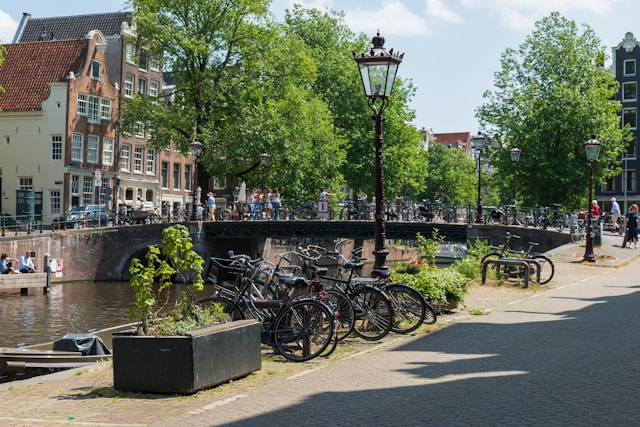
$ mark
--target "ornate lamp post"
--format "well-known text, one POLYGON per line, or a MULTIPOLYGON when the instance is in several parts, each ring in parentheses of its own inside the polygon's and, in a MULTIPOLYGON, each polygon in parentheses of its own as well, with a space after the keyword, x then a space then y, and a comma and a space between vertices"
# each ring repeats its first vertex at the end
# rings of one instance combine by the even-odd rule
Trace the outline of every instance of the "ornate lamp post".
POLYGON ((382 148, 383 144, 382 128, 383 112, 391 96, 398 67, 402 60, 404 54, 394 53, 393 49, 387 51, 384 47, 385 38, 378 33, 372 40, 373 46, 370 51, 360 54, 352 53, 359 69, 365 93, 369 100, 369 104, 373 112, 372 118, 375 122, 375 133, 374 138, 375 158, 375 248, 373 252, 375 260, 372 272, 372 277, 386 277, 391 273, 386 261, 388 251, 385 245, 386 233, 384 219, 385 212, 384 205, 384 180, 382 148))
POLYGON ((514 169, 514 178, 513 197, 514 209, 513 216, 512 225, 518 225, 517 217, 516 213, 517 213, 517 170, 521 152, 522 150, 517 147, 513 147, 515 148, 510 149, 510 154, 512 162, 514 169))
POLYGON ((270 160, 270 155, 266 152, 264 152, 260 154, 260 163, 262 167, 262 190, 266 189, 265 188, 266 174, 266 170, 270 160))
POLYGON ((593 234, 592 211, 591 204, 593 189, 593 173, 594 163, 597 161, 602 144, 599 140, 596 139, 596 135, 592 134, 590 139, 583 142, 586 152, 587 159, 589 163, 589 195, 588 204, 589 208, 588 221, 588 226, 586 236, 586 248, 583 260, 591 262, 595 262, 595 256, 593 250, 593 234))
POLYGON ((197 220, 196 210, 197 208, 197 197, 196 193, 198 180, 197 175, 197 166, 198 158, 202 152, 203 144, 196 139, 190 143, 190 149, 191 153, 194 157, 193 185, 192 187, 193 195, 192 205, 191 220, 193 221, 197 220))
POLYGON ((485 136, 479 132, 478 135, 474 136, 471 141, 476 152, 476 172, 478 180, 478 194, 476 212, 476 218, 475 222, 479 224, 484 223, 483 212, 482 200, 481 181, 481 163, 482 153, 484 149, 486 140, 485 136))

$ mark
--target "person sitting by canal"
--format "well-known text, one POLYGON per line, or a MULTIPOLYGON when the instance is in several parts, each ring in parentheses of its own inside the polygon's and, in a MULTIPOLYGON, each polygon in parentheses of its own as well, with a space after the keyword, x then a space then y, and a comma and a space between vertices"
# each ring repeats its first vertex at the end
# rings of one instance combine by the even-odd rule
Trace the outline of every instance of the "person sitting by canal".
POLYGON ((21 273, 13 267, 18 264, 18 260, 8 257, 6 253, 2 253, 0 256, 0 274, 21 273))
POLYGON ((26 252, 25 255, 21 256, 19 262, 18 269, 20 273, 35 273, 37 270, 36 266, 34 265, 29 252, 26 252))

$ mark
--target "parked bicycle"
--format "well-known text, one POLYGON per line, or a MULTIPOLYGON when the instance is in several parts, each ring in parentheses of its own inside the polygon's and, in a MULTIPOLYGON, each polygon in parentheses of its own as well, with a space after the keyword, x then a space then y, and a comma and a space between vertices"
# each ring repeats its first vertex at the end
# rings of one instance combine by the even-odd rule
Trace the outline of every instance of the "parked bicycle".
POLYGON ((320 355, 331 345, 334 349, 337 338, 333 311, 325 304, 315 298, 291 298, 296 290, 309 287, 309 283, 302 277, 273 272, 279 277, 279 281, 291 291, 280 299, 260 299, 260 294, 256 295, 258 288, 253 280, 266 272, 255 266, 257 262, 244 255, 233 259, 212 258, 215 267, 209 267, 207 277, 216 283, 216 291, 213 295, 198 300, 198 304, 218 303, 233 321, 250 317, 260 320, 262 330, 261 339, 263 344, 271 346, 279 353, 291 361, 307 361, 320 355), (234 278, 234 288, 230 288, 226 278, 231 271, 234 278))
POLYGON ((555 227, 558 231, 562 232, 567 225, 568 215, 565 213, 560 211, 559 209, 561 205, 556 203, 553 203, 554 208, 552 209, 548 207, 543 207, 541 211, 536 220, 536 225, 540 228, 545 229, 549 227, 555 227))
POLYGON ((587 221, 586 217, 583 212, 582 215, 573 213, 569 218, 569 231, 571 239, 573 243, 579 243, 584 239, 586 235, 587 225, 587 221))
MULTIPOLYGON (((509 245, 511 239, 519 239, 519 236, 507 232, 505 242, 499 246, 490 246, 493 251, 485 255, 482 259, 482 264, 489 259, 513 258, 526 259, 530 259, 535 261, 539 264, 540 272, 540 284, 547 284, 553 277, 555 268, 553 263, 549 257, 541 253, 532 251, 539 244, 535 242, 528 242, 529 246, 527 251, 520 251, 511 249, 509 245)), ((497 274, 515 275, 519 277, 523 277, 524 273, 519 266, 504 266, 496 265, 491 266, 497 274)))

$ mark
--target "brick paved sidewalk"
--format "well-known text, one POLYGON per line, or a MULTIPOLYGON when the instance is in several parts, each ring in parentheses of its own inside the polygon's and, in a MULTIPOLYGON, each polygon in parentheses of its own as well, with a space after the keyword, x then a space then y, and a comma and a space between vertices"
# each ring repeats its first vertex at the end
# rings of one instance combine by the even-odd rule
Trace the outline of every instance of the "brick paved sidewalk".
POLYGON ((552 284, 525 290, 511 287, 475 286, 465 301, 465 309, 440 319, 434 333, 425 336, 424 329, 411 336, 390 335, 380 343, 359 342, 346 350, 340 348, 328 359, 319 359, 299 365, 267 356, 261 370, 247 378, 190 396, 160 396, 114 392, 110 362, 0 386, 0 425, 101 425, 118 426, 161 425, 183 426, 228 425, 468 425, 472 424, 505 425, 584 425, 588 414, 590 423, 631 425, 639 419, 636 386, 640 368, 631 358, 638 354, 637 322, 628 328, 637 318, 637 306, 627 305, 625 298, 632 299, 635 285, 626 279, 638 276, 640 264, 632 262, 640 251, 620 248, 618 236, 605 233, 602 246, 595 248, 597 263, 581 262, 584 245, 568 245, 551 253, 557 269, 552 284), (587 410, 598 395, 605 409, 599 414, 587 410), (616 304, 615 312, 601 313, 599 301, 616 304), (621 339, 628 339, 635 348, 625 359, 621 339), (622 337, 614 336, 607 327, 625 331, 622 337), (605 286, 603 277, 611 278, 617 286, 605 286), (618 395, 617 387, 625 387, 626 398, 618 395), (470 312, 489 311, 485 317, 470 312), (607 344, 619 346, 609 353, 607 344), (565 405, 569 408, 564 416, 559 414, 565 405))

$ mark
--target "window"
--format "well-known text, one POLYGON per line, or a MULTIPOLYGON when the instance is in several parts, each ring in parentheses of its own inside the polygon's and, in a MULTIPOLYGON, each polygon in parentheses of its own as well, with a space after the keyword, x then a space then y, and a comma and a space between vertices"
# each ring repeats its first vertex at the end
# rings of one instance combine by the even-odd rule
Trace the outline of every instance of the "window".
POLYGON ((77 175, 72 175, 71 178, 71 193, 74 195, 78 195, 79 193, 79 176, 77 175))
POLYGON ((184 186, 185 190, 193 191, 192 183, 193 181, 192 174, 192 165, 185 165, 184 174, 185 172, 185 184, 184 186))
POLYGON ((113 158, 114 140, 113 138, 109 138, 105 137, 104 139, 103 137, 103 159, 102 161, 105 166, 109 166, 113 165, 113 158))
POLYGON ((96 135, 88 135, 87 142, 87 163, 98 163, 99 157, 99 137, 96 135))
POLYGON ((148 148, 147 150, 146 169, 146 173, 150 175, 155 175, 155 150, 151 148, 148 148))
POLYGON ((82 196, 84 205, 92 204, 93 196, 94 179, 93 176, 83 176, 83 183, 82 187, 83 192, 82 196))
POLYGON ((637 184, 636 175, 636 170, 627 170, 627 177, 626 181, 627 185, 627 191, 633 192, 637 192, 637 187, 636 182, 637 184))
POLYGON ((33 190, 33 178, 31 177, 20 177, 19 180, 19 190, 33 190))
POLYGON ((134 172, 138 173, 142 173, 144 149, 143 147, 135 147, 134 152, 134 172))
POLYGON ((97 60, 92 60, 92 72, 91 70, 93 80, 100 80, 100 62, 97 60))
POLYGON ((635 59, 631 59, 629 60, 625 60, 624 63, 624 76, 632 76, 636 74, 636 63, 635 59))
POLYGON ((169 166, 168 162, 162 162, 161 167, 161 184, 162 188, 169 188, 168 179, 168 172, 169 166))
POLYGON ((134 125, 134 135, 139 138, 144 138, 145 136, 145 130, 144 123, 140 122, 136 122, 134 125))
POLYGON ((627 125, 632 129, 635 129, 637 126, 637 112, 636 108, 626 108, 622 110, 622 125, 623 127, 627 125))
POLYGON ((632 140, 629 144, 626 149, 626 153, 627 153, 625 157, 630 158, 636 158, 637 154, 636 147, 636 139, 634 136, 632 140))
POLYGON ((95 123, 100 124, 100 98, 93 96, 89 96, 88 103, 88 121, 91 123, 95 123))
POLYGON ((110 121, 111 119, 111 100, 109 99, 104 98, 100 98, 100 115, 101 119, 110 121))
POLYGON ((139 59, 138 65, 139 69, 144 70, 144 71, 148 70, 149 54, 147 49, 143 48, 142 47, 139 51, 139 56, 138 61, 139 59))
POLYGON ((131 63, 135 63, 135 44, 131 42, 127 42, 125 48, 125 58, 127 62, 131 63))
POLYGON ((57 214, 61 212, 61 195, 60 191, 56 190, 53 190, 49 192, 49 198, 50 214, 57 214))
POLYGON ((60 135, 55 135, 51 137, 51 160, 62 160, 62 136, 60 135))
POLYGON ((144 78, 139 78, 138 81, 138 94, 144 96, 146 96, 147 92, 147 80, 144 78))
POLYGON ((124 95, 127 97, 132 97, 134 92, 134 76, 130 74, 126 74, 125 78, 124 87, 124 95))
POLYGON ((151 70, 155 71, 159 71, 161 68, 161 59, 160 55, 156 54, 155 54, 153 55, 152 55, 150 60, 151 64, 151 70))
POLYGON ((77 109, 77 113, 80 115, 87 115, 87 95, 82 93, 78 93, 77 109))
POLYGON ((153 98, 157 98, 159 93, 159 83, 156 81, 151 81, 150 83, 149 92, 149 96, 153 98))
POLYGON ((637 97, 637 82, 623 82, 622 85, 622 100, 627 102, 632 101, 636 101, 637 97))
POLYGON ((173 166, 173 189, 180 190, 181 188, 181 171, 180 164, 176 162, 173 166))
POLYGON ((122 145, 120 166, 121 170, 126 171, 130 171, 130 163, 131 149, 131 145, 127 144, 122 145))
POLYGON ((616 177, 611 177, 607 179, 605 183, 601 185, 601 192, 605 193, 607 192, 612 193, 616 191, 616 177))
POLYGON ((83 147, 84 135, 79 133, 72 133, 71 159, 72 161, 81 162, 83 161, 83 147))

